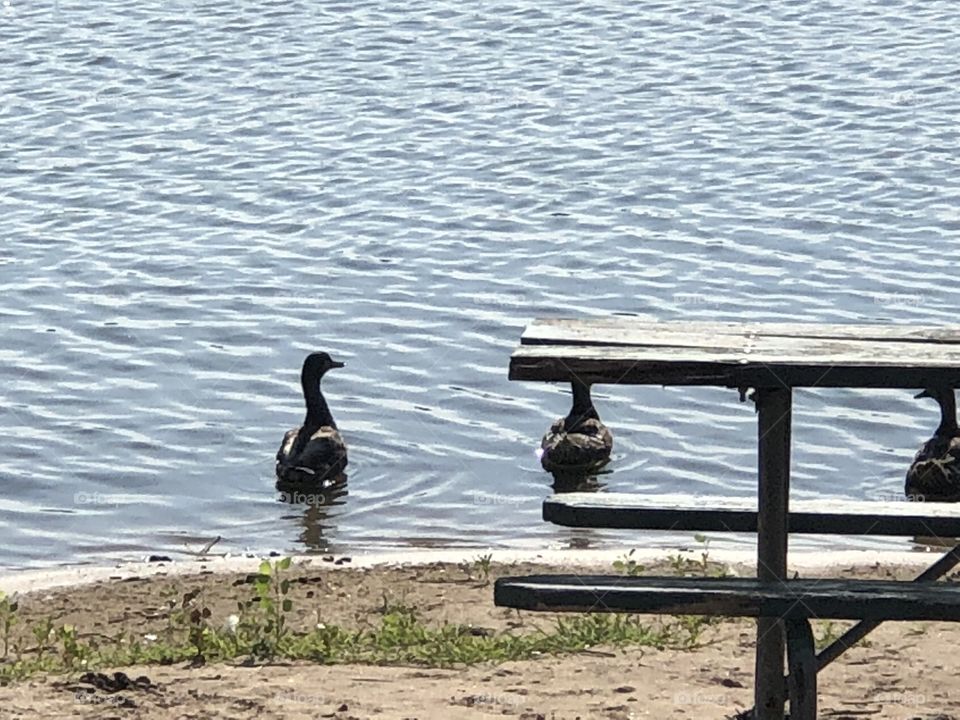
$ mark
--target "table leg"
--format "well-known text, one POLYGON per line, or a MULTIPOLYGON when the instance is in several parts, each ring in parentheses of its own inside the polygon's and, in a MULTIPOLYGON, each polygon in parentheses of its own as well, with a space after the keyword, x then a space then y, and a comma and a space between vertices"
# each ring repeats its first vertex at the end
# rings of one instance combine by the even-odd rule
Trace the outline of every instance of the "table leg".
MULTIPOLYGON (((792 393, 789 388, 759 388, 755 393, 759 418, 759 444, 758 563, 757 576, 762 581, 773 581, 786 579, 787 533, 787 518, 789 487, 792 393)), ((759 618, 756 655, 755 720, 783 720, 785 699, 783 623, 775 618, 759 618)))
POLYGON ((817 720, 817 666, 814 641, 810 624, 806 617, 785 620, 787 644, 790 672, 788 687, 790 702, 790 720, 817 720))
MULTIPOLYGON (((838 658, 847 650, 860 641, 881 624, 881 621, 873 620, 862 620, 825 648, 817 656, 817 668, 818 672, 838 658)), ((952 570, 960 563, 960 545, 956 545, 933 565, 916 577, 912 582, 924 582, 933 581, 938 579, 952 570)))

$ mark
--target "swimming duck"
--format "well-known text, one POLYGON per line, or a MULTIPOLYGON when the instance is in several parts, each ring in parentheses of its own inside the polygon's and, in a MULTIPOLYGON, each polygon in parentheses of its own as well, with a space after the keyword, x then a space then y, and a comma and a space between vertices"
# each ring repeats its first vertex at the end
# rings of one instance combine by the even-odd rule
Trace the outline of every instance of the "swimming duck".
POLYGON ((935 502, 960 502, 960 433, 957 422, 955 391, 948 387, 927 388, 915 397, 928 397, 936 399, 941 408, 941 421, 932 438, 926 442, 918 452, 906 475, 905 492, 908 499, 935 502))
POLYGON ((317 352, 308 355, 304 362, 301 374, 301 382, 307 410, 303 425, 286 433, 276 457, 276 473, 279 485, 319 485, 341 473, 347 464, 347 449, 320 388, 321 379, 328 370, 344 367, 344 363, 335 361, 325 352, 317 352))
POLYGON ((570 413, 554 422, 542 439, 540 455, 541 464, 544 469, 556 473, 580 473, 598 469, 609 461, 613 443, 611 433, 600 419, 591 399, 589 384, 576 379, 572 382, 573 404, 570 413))

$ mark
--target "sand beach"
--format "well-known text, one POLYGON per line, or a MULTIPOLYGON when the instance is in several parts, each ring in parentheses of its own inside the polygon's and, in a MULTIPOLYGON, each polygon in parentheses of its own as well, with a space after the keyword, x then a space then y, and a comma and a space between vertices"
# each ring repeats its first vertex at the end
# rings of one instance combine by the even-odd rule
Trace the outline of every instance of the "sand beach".
MULTIPOLYGON (((662 718, 730 719, 751 706, 755 629, 749 620, 722 620, 701 629, 692 647, 588 647, 572 653, 538 655, 521 661, 463 663, 440 667, 428 662, 326 664, 307 661, 250 662, 248 658, 202 663, 180 662, 33 674, 0 687, 0 706, 3 718, 128 718, 166 720, 224 718, 438 720, 493 717, 539 720, 662 718)), ((555 631, 556 617, 493 607, 492 582, 498 576, 539 572, 607 571, 624 552, 491 553, 486 563, 463 551, 398 555, 294 558, 288 570, 291 632, 306 632, 321 625, 355 628, 374 627, 392 606, 411 609, 425 627, 458 626, 475 635, 526 634, 555 631)), ((170 626, 171 601, 193 592, 208 610, 210 625, 228 624, 240 599, 249 593, 258 558, 206 558, 193 561, 162 562, 13 573, 0 580, 7 597, 17 593, 17 627, 23 632, 46 621, 74 628, 79 638, 115 638, 120 633, 158 643, 170 626)), ((960 628, 949 623, 887 623, 821 674, 821 716, 825 718, 949 720, 960 716, 960 695, 956 690, 960 628)), ((931 554, 838 553, 828 567, 817 554, 795 554, 793 569, 804 576, 910 578, 934 558, 931 554)), ((629 556, 647 572, 665 574, 678 571, 678 557, 651 552, 629 556)), ((734 574, 752 573, 746 554, 729 553, 709 559, 734 574)), ((815 630, 826 641, 848 624, 820 622, 815 630)), ((672 620, 644 617, 652 626, 672 620)))

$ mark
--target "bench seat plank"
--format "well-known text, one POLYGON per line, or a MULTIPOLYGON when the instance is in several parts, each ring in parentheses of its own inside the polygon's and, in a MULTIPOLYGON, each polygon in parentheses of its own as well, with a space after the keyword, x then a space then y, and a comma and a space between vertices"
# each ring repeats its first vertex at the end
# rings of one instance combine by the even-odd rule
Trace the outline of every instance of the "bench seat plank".
POLYGON ((960 346, 931 343, 881 343, 857 348, 780 344, 775 346, 737 349, 720 347, 577 345, 522 345, 515 349, 510 359, 509 380, 568 381, 574 376, 591 383, 739 387, 806 387, 921 388, 933 385, 960 386, 960 346))
MULTIPOLYGON (((614 493, 563 493, 547 497, 543 503, 543 520, 564 526, 621 529, 733 532, 757 532, 757 508, 755 499, 691 496, 687 495, 614 493)), ((925 536, 960 538, 960 504, 827 500, 791 500, 788 519, 789 533, 854 535, 925 536)))
POLYGON ((494 599, 496 605, 527 610, 565 612, 617 612, 754 617, 890 620, 941 620, 960 621, 960 585, 941 582, 914 582, 820 579, 792 579, 765 583, 754 578, 641 577, 593 575, 540 575, 502 578, 495 582, 494 599))

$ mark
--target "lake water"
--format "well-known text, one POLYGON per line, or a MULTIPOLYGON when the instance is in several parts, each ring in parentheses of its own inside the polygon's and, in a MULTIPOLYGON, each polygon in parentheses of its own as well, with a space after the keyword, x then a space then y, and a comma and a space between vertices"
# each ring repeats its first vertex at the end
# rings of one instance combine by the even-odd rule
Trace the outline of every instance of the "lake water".
MULTIPOLYGON (((509 354, 531 318, 630 313, 653 319, 953 323, 960 301, 953 254, 959 247, 960 7, 953 0, 913 2, 565 2, 252 2, 2 1, 0 10, 0 480, 0 540, 5 568, 96 561, 195 550, 220 534, 217 550, 350 552, 405 547, 586 547, 622 542, 631 536, 545 526, 539 502, 551 485, 533 453, 546 426, 570 406, 566 387, 506 381, 509 354), (330 509, 283 504, 273 489, 273 458, 283 432, 303 419, 297 373, 305 353, 326 349, 348 366, 330 374, 324 387, 350 448, 349 493, 330 509)), ((753 496, 755 489, 755 416, 733 391, 600 386, 594 400, 615 436, 615 458, 603 480, 609 490, 753 496)), ((902 392, 823 390, 796 393, 793 496, 858 498, 899 495, 911 456, 937 424, 936 405, 902 392)), ((652 534, 625 542, 669 545, 691 538, 652 534)), ((853 539, 819 542, 901 548, 905 543, 853 539)))

